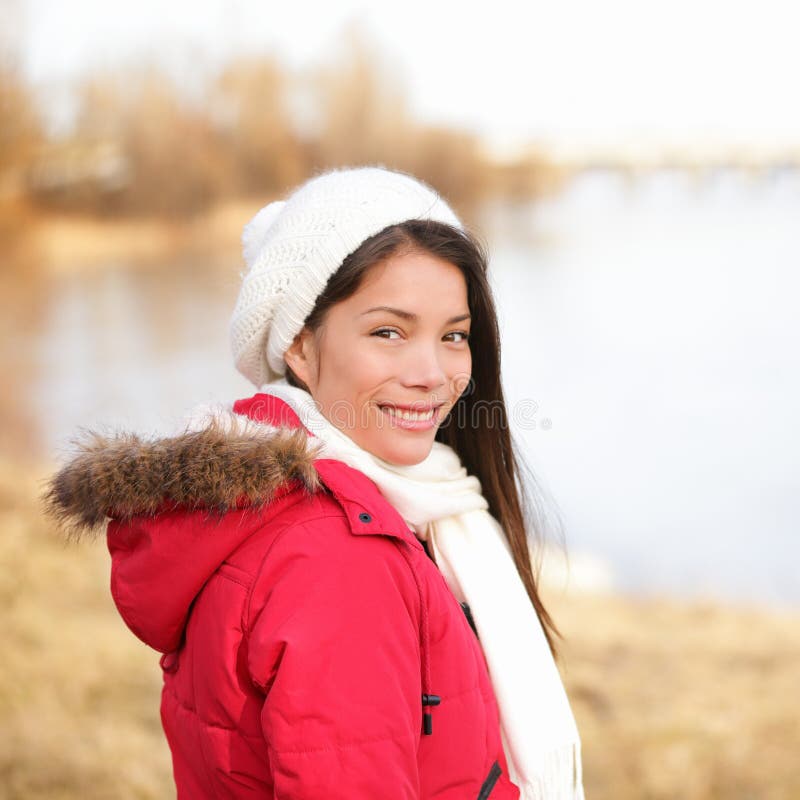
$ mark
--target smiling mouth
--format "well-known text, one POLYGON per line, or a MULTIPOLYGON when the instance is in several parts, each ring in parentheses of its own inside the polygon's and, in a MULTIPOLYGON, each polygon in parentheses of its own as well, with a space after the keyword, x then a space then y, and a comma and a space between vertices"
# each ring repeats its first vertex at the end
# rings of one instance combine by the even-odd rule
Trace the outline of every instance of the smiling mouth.
POLYGON ((390 406, 381 406, 380 408, 391 416, 400 418, 405 420, 416 421, 431 421, 437 409, 431 409, 425 412, 411 411, 405 410, 390 406))
POLYGON ((427 428, 433 425, 438 419, 440 410, 443 404, 438 405, 428 409, 414 410, 402 408, 396 406, 379 404, 378 407, 384 413, 394 422, 404 427, 427 428))

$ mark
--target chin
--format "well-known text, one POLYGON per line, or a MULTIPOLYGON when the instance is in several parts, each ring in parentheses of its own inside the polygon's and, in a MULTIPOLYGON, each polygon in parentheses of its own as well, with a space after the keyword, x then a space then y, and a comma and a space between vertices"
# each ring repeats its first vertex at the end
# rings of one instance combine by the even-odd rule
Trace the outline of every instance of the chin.
POLYGON ((370 448, 372 453, 386 462, 400 466, 409 466, 420 463, 426 459, 431 451, 433 439, 403 442, 379 442, 375 448, 370 448))

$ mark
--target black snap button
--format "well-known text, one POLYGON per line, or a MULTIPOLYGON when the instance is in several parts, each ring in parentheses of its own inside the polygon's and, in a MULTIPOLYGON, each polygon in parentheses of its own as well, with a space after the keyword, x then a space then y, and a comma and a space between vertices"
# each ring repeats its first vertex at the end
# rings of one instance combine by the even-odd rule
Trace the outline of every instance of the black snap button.
POLYGON ((361 512, 359 515, 359 520, 364 523, 369 523, 372 519, 372 518, 370 514, 365 512, 361 512))

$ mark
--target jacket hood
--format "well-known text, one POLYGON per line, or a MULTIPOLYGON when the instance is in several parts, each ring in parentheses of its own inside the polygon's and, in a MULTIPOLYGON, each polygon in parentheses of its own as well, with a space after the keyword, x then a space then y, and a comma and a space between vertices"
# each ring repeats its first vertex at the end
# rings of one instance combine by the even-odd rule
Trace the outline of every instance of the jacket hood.
POLYGON ((254 507, 273 510, 280 498, 299 486, 310 494, 323 487, 315 462, 316 449, 309 434, 287 406, 273 417, 260 408, 261 421, 251 418, 247 405, 237 413, 228 409, 207 417, 202 426, 170 437, 149 439, 125 431, 108 436, 90 431, 76 442, 76 455, 48 481, 43 498, 44 509, 70 538, 102 533, 107 519, 107 544, 112 557, 111 591, 119 611, 136 636, 164 653, 177 648, 193 601, 214 570, 264 521, 260 515, 246 512, 254 507))
POLYGON ((337 460, 319 457, 319 446, 288 404, 276 397, 259 393, 230 407, 196 413, 180 435, 149 439, 125 431, 108 436, 89 431, 76 442, 76 454, 48 481, 42 498, 45 512, 56 520, 70 538, 102 533, 107 519, 107 544, 112 557, 111 591, 120 614, 137 637, 156 649, 166 653, 178 647, 191 606, 203 586, 229 555, 284 505, 296 502, 298 487, 306 494, 329 492, 343 510, 355 535, 381 533, 405 539, 421 548, 406 524, 368 476, 337 460))

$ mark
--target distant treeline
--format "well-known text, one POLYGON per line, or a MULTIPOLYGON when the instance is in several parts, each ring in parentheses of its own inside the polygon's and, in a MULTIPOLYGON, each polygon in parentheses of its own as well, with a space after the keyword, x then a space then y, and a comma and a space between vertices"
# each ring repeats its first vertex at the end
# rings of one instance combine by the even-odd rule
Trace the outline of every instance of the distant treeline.
POLYGON ((466 212, 474 201, 492 194, 527 196, 542 192, 557 181, 557 174, 535 152, 501 164, 487 155, 477 134, 422 124, 412 115, 403 89, 358 36, 348 39, 342 56, 313 70, 294 74, 274 58, 244 57, 191 87, 180 85, 161 68, 141 65, 90 77, 76 87, 77 109, 69 134, 48 135, 35 97, 10 66, 0 67, 0 198, 18 197, 38 207, 105 215, 150 215, 182 217, 194 214, 225 198, 282 193, 319 169, 373 162, 408 171, 429 182, 466 212))

